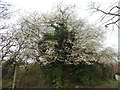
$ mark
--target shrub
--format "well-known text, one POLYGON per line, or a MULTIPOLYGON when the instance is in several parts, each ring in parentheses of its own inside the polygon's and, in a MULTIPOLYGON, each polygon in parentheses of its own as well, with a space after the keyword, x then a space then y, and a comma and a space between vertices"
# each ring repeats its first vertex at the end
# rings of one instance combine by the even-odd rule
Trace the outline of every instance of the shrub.
POLYGON ((64 64, 61 62, 55 62, 50 65, 44 66, 44 67, 43 71, 45 76, 46 82, 50 86, 59 88, 60 87, 73 87, 77 85, 80 85, 93 86, 102 81, 105 81, 111 78, 111 76, 112 72, 110 72, 111 68, 110 66, 102 64, 96 63, 92 63, 94 64, 89 65, 83 61, 80 64, 76 65, 73 64, 69 65, 64 64))
POLYGON ((117 70, 115 74, 120 75, 120 69, 118 70, 117 70))

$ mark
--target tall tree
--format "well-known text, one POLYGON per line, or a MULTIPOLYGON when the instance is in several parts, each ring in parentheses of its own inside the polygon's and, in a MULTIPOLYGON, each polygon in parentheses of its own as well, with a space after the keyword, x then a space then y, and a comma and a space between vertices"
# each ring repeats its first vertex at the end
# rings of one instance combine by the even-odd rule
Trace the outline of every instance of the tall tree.
POLYGON ((41 61, 41 60, 49 63, 54 61, 55 60, 65 61, 67 63, 76 62, 77 59, 79 63, 80 59, 80 55, 81 56, 81 60, 86 59, 86 55, 89 55, 94 56, 95 53, 92 52, 98 52, 102 45, 102 39, 104 36, 104 30, 100 30, 102 29, 96 27, 93 25, 88 25, 84 20, 75 18, 77 16, 75 16, 71 7, 67 7, 63 8, 60 6, 59 6, 56 11, 52 14, 46 15, 32 14, 32 15, 25 18, 22 18, 20 25, 19 23, 20 29, 13 31, 17 33, 16 36, 17 38, 17 34, 20 38, 21 36, 21 40, 25 41, 28 46, 25 48, 29 57, 32 59, 36 59, 37 61, 41 61))

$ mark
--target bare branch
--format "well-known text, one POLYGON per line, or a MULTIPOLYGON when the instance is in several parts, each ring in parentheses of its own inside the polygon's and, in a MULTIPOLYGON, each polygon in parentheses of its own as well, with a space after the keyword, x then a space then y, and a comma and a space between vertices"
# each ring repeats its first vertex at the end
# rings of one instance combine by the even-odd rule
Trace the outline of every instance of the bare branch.
POLYGON ((107 28, 108 25, 115 24, 120 20, 120 18, 115 21, 110 23, 109 23, 105 25, 107 28))
MULTIPOLYGON (((116 26, 116 24, 120 19, 119 20, 120 14, 118 12, 120 9, 120 7, 115 5, 116 3, 116 2, 112 5, 109 7, 109 11, 107 8, 107 11, 102 9, 100 9, 100 6, 98 7, 95 6, 96 3, 94 2, 92 2, 90 8, 92 10, 94 10, 94 12, 100 12, 104 14, 101 16, 101 21, 106 20, 108 20, 103 23, 106 24, 105 27, 108 27, 108 25, 115 24, 116 26), (117 9, 116 10, 116 11, 113 10, 117 9), (107 17, 108 15, 109 17, 110 18, 107 17), (114 19, 118 18, 117 19, 117 20, 114 19), (113 13, 113 11, 114 11, 114 12, 113 13)), ((117 1, 117 3, 118 3, 118 2, 117 1)))

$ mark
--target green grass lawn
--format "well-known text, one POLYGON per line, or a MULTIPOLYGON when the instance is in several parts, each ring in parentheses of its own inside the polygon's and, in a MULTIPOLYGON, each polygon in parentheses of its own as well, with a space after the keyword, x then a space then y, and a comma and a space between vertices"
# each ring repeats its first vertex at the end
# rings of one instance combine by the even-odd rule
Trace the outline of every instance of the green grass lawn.
POLYGON ((119 82, 115 80, 110 80, 107 82, 102 82, 98 85, 95 86, 95 88, 101 88, 99 87, 104 88, 118 88, 120 85, 120 80, 119 82))
POLYGON ((120 80, 119 82, 115 80, 108 80, 110 81, 102 82, 101 82, 94 86, 76 86, 76 88, 120 88, 120 80))

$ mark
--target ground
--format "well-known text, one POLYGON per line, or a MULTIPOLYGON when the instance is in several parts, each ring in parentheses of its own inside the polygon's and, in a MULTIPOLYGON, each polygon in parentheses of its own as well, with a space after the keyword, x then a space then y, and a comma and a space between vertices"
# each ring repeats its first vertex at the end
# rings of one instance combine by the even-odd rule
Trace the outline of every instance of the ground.
POLYGON ((92 87, 93 86, 76 86, 76 88, 120 88, 120 80, 119 82, 115 80, 110 80, 106 82, 102 82, 92 87))

